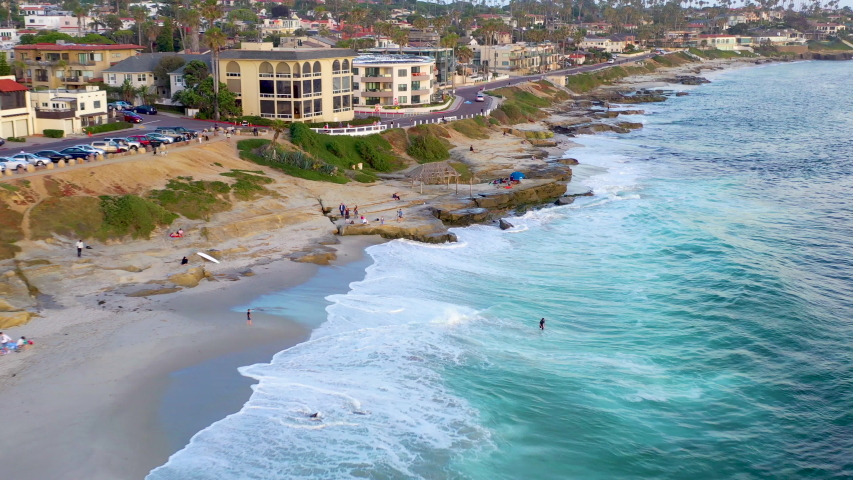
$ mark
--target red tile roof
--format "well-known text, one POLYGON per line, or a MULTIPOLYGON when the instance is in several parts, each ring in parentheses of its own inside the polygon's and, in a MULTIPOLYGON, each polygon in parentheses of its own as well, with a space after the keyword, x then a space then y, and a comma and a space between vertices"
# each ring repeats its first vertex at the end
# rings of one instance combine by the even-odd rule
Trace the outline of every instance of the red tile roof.
POLYGON ((4 93, 19 91, 24 91, 29 90, 25 86, 13 80, 9 79, 0 79, 0 92, 6 92, 4 93))
POLYGON ((58 50, 82 50, 86 51, 97 50, 118 50, 143 49, 144 47, 132 44, 119 44, 107 45, 85 44, 69 44, 39 43, 40 44, 28 45, 18 45, 13 48, 16 50, 45 50, 49 49, 58 50))

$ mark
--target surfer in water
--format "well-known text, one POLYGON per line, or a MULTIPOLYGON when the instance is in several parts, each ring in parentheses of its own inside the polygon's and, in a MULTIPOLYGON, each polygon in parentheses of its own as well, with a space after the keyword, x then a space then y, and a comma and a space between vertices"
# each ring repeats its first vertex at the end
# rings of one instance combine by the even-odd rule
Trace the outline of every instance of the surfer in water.
POLYGON ((539 323, 539 328, 544 331, 545 327, 545 320, 546 319, 542 318, 539 323))

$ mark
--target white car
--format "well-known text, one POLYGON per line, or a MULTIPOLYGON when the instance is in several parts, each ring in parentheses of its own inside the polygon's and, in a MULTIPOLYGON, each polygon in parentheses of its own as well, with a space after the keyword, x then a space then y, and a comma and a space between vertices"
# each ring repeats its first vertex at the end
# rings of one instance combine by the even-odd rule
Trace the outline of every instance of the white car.
POLYGON ((141 146, 140 142, 133 141, 126 138, 107 138, 103 140, 110 142, 114 142, 120 145, 126 146, 128 150, 138 150, 141 146))
POLYGON ((11 158, 22 161, 26 162, 35 166, 43 166, 49 163, 52 163, 51 159, 39 156, 34 154, 28 153, 20 153, 12 156, 11 158))
POLYGON ((8 157, 0 157, 0 171, 5 172, 6 169, 19 171, 27 169, 28 162, 23 161, 8 157))
POLYGON ((125 152, 129 149, 126 145, 119 145, 118 143, 109 141, 96 141, 92 142, 91 146, 109 153, 125 152))
POLYGON ((102 155, 106 153, 103 149, 95 148, 90 145, 83 144, 81 145, 77 145, 76 147, 95 154, 102 154, 102 155))
POLYGON ((477 102, 484 102, 485 100, 485 98, 483 94, 482 93, 478 93, 475 100, 477 102))

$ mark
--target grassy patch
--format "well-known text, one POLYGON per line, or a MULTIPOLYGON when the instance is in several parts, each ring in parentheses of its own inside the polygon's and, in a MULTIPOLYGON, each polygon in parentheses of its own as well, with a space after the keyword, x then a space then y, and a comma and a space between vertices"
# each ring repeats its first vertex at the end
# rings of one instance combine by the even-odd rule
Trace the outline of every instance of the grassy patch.
POLYGON ((836 39, 836 40, 830 42, 808 41, 809 50, 814 51, 844 50, 845 51, 851 50, 851 47, 836 39))
POLYGON ((450 127, 465 136, 472 139, 485 139, 490 138, 485 127, 486 122, 481 119, 484 117, 477 117, 474 119, 464 119, 451 122, 450 127), (476 120, 480 118, 480 122, 476 120))
POLYGON ((281 162, 273 162, 266 159, 257 151, 269 144, 271 140, 261 139, 238 140, 237 145, 241 158, 262 165, 277 169, 289 175, 296 177, 314 181, 323 181, 341 184, 347 183, 349 180, 345 177, 341 175, 330 175, 314 170, 300 168, 293 165, 281 162))
POLYGON ((391 153, 392 149, 391 145, 383 136, 378 134, 363 136, 336 136, 320 134, 309 129, 306 125, 294 122, 291 126, 291 142, 317 158, 343 169, 349 169, 360 163, 375 171, 390 171, 403 167, 402 163, 391 153))
POLYGON ((449 162, 449 166, 450 164, 461 176, 459 180, 463 182, 467 182, 474 177, 468 165, 464 163, 458 162, 449 162))
POLYGON ((447 160, 450 156, 447 146, 441 142, 439 138, 429 135, 417 135, 410 138, 410 143, 407 149, 407 153, 414 158, 420 163, 427 163, 447 160))
POLYGON ((230 186, 232 192, 237 199, 245 201, 254 199, 272 193, 262 185, 273 183, 273 179, 269 178, 261 171, 237 170, 233 169, 229 172, 219 174, 228 177, 235 178, 237 181, 230 186))
POLYGON ((110 237, 121 237, 129 235, 135 238, 149 238, 151 232, 157 227, 170 225, 178 216, 168 211, 164 208, 149 200, 133 195, 124 195, 122 196, 102 196, 100 204, 103 215, 103 224, 98 235, 110 237))
MULTIPOLYGON (((716 49, 708 49, 704 50, 693 47, 688 50, 691 53, 698 56, 709 59, 721 59, 734 58, 755 57, 756 55, 746 51, 742 52, 729 51, 716 49)), ((684 55, 680 53, 676 55, 684 55)), ((666 57, 672 56, 670 54, 666 57)))
POLYGON ((20 190, 18 187, 7 183, 0 183, 0 188, 2 188, 11 192, 16 192, 20 190))
POLYGON ((169 181, 164 189, 151 191, 148 196, 166 210, 179 214, 189 219, 209 219, 213 214, 230 210, 231 204, 228 198, 231 187, 223 181, 195 181, 190 177, 179 177, 169 181))
POLYGON ((389 143, 394 149, 400 152, 404 152, 408 145, 408 137, 405 130, 401 128, 395 128, 393 129, 388 129, 381 134, 389 143))
POLYGON ((5 259, 12 258, 22 249, 13 243, 24 238, 21 222, 23 218, 22 214, 11 209, 4 203, 0 202, 0 259, 5 259))
POLYGON ((101 206, 101 202, 97 197, 79 196, 73 197, 53 197, 47 198, 33 208, 30 214, 30 234, 32 239, 44 239, 52 237, 53 233, 69 237, 86 239, 98 236, 103 224, 104 215, 101 206))

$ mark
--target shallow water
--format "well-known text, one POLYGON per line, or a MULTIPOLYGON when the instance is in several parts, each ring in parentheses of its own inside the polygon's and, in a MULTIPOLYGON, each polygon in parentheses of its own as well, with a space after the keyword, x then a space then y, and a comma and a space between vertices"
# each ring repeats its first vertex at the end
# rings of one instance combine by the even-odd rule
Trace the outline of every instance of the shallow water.
MULTIPOLYGON (((271 363, 246 367, 241 372, 261 381, 244 409, 197 434, 187 447, 150 475, 151 479, 222 479, 368 478, 389 479, 827 478, 853 476, 853 369, 851 283, 853 215, 848 197, 851 191, 853 100, 840 86, 849 84, 853 62, 806 62, 745 69, 713 77, 714 83, 690 90, 691 95, 646 108, 643 130, 626 135, 585 137, 570 156, 607 170, 583 180, 596 194, 568 206, 544 209, 510 220, 518 227, 507 232, 483 225, 457 230, 459 244, 439 246, 396 241, 367 249, 375 262, 347 294, 329 296, 328 317, 307 342, 277 354, 271 363), (543 333, 537 327, 540 316, 548 319, 543 333), (307 417, 320 411, 322 422, 307 417)), ((287 299, 258 299, 266 307, 279 303, 287 315, 287 299)))

